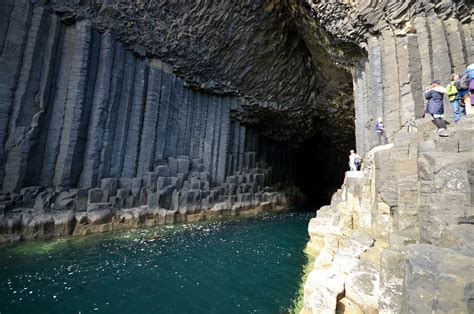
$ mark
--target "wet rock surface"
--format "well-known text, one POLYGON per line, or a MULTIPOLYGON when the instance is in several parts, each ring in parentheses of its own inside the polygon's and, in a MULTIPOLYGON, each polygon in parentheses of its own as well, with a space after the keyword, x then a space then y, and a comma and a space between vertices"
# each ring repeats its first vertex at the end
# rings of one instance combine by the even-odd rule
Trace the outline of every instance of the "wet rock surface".
POLYGON ((20 193, 9 192, 1 194, 3 200, 0 201, 3 210, 0 217, 0 242, 38 239, 69 235, 81 235, 130 228, 150 227, 161 224, 186 223, 230 217, 259 215, 268 212, 276 212, 288 210, 289 200, 284 193, 277 192, 268 186, 271 170, 264 164, 255 162, 253 153, 248 153, 246 157, 245 170, 226 177, 226 181, 219 184, 212 184, 210 175, 205 169, 201 159, 190 160, 184 156, 180 156, 178 160, 170 158, 167 164, 158 166, 155 172, 150 172, 143 178, 127 178, 123 179, 105 178, 101 180, 100 188, 82 189, 72 189, 57 191, 40 187, 23 188, 20 193))

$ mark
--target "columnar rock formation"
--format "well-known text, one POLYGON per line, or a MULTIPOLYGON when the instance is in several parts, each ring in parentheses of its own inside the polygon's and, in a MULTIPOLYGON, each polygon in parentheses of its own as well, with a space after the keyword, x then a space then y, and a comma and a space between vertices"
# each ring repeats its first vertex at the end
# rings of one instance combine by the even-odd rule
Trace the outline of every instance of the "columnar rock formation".
MULTIPOLYGON (((474 24, 471 20, 472 6, 462 1, 407 1, 402 4, 398 1, 344 1, 290 1, 290 7, 307 42, 323 41, 322 31, 333 37, 333 48, 327 52, 335 62, 344 63, 343 57, 352 62, 354 87, 354 100, 357 148, 359 152, 366 152, 376 144, 376 136, 373 131, 375 120, 379 115, 384 118, 389 137, 409 120, 423 117, 425 105, 421 92, 435 79, 440 79, 445 86, 449 81, 452 72, 462 73, 474 59, 474 48, 473 44, 474 24), (348 50, 358 50, 357 46, 363 51, 364 57, 348 58, 355 53, 343 54, 348 50)), ((446 106, 447 116, 451 115, 451 106, 446 106)))
POLYGON ((317 313, 345 312, 350 313, 419 313, 436 312, 471 313, 474 309, 474 262, 473 248, 474 214, 474 117, 470 116, 455 126, 455 133, 449 138, 441 138, 432 131, 433 127, 429 118, 418 120, 418 132, 398 133, 394 138, 395 143, 375 148, 365 156, 363 171, 348 172, 343 186, 333 197, 330 206, 322 207, 309 225, 310 240, 309 246, 317 255, 314 267, 306 282, 304 312, 317 313))
MULTIPOLYGON (((466 117, 458 124, 449 126, 452 132, 449 138, 439 138, 429 118, 423 118, 425 106, 422 91, 434 79, 440 79, 444 85, 448 83, 452 72, 462 73, 468 64, 474 63, 472 8, 467 2, 457 1, 379 1, 303 1, 307 6, 293 6, 295 14, 303 17, 306 27, 316 29, 319 25, 335 36, 340 46, 356 44, 365 51, 365 56, 356 61, 353 68, 356 135, 358 153, 366 152, 362 172, 347 172, 343 186, 333 197, 330 205, 320 208, 308 227, 311 238, 309 246, 316 256, 315 265, 306 282, 303 313, 446 313, 470 313, 474 311, 473 269, 474 259, 472 243, 474 208, 473 156, 474 121, 472 116, 466 117), (375 119, 379 116, 383 117, 392 144, 376 147, 375 119)), ((449 103, 445 103, 446 119, 451 122, 452 112, 449 103)))
MULTIPOLYGON (((143 3, 133 2, 127 8, 123 3, 71 2, 36 2, 11 0, 1 5, 0 78, 0 233, 7 233, 6 239, 31 238, 72 233, 79 224, 91 225, 109 223, 121 215, 118 210, 143 206, 150 211, 163 211, 173 217, 166 222, 185 221, 187 215, 217 207, 219 212, 254 209, 273 209, 286 207, 285 196, 271 192, 269 184, 287 181, 291 176, 290 147, 275 142, 294 139, 296 134, 308 132, 309 91, 318 84, 302 40, 292 37, 284 20, 278 23, 278 13, 269 13, 260 5, 242 6, 256 15, 250 22, 241 20, 243 12, 233 11, 233 18, 239 21, 239 29, 232 30, 224 24, 221 29, 208 21, 185 20, 182 27, 173 28, 174 5, 163 2, 172 12, 166 14, 157 7, 158 2, 143 3), (174 38, 172 42, 148 28, 154 23, 151 15, 161 20, 155 26, 164 28, 172 36, 207 35, 199 27, 212 29, 213 34, 225 30, 235 37, 216 40, 174 38), (265 33, 258 33, 255 26, 259 20, 265 22, 265 33), (260 50, 263 44, 256 41, 266 39, 271 48, 260 50), (275 50, 282 52, 279 58, 268 57, 275 50), (258 39, 242 31, 251 29, 258 39), (235 45, 245 50, 247 61, 235 45), (228 52, 222 45, 233 43, 228 52), (117 20, 128 20, 117 26, 117 20), (236 82, 225 81, 231 76, 236 82), (270 44, 267 35, 275 39, 270 44), (287 77, 289 69, 296 71, 287 77), (265 121, 275 121, 266 127, 265 121), (296 81, 306 83, 298 87, 296 81), (263 72, 252 76, 252 71, 263 72)), ((193 13, 195 17, 213 16, 215 23, 232 17, 222 7, 212 13, 209 6, 193 13)))

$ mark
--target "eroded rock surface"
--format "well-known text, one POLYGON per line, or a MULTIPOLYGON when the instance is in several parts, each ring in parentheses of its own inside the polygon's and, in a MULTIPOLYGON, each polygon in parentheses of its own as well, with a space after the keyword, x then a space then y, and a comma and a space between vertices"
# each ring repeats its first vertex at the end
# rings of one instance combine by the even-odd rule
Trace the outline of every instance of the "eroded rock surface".
POLYGON ((305 302, 303 312, 318 313, 340 312, 353 313, 407 313, 444 312, 471 313, 473 309, 474 280, 472 276, 474 261, 472 237, 474 226, 469 220, 474 214, 473 184, 472 175, 474 167, 474 116, 469 116, 452 128, 453 132, 449 138, 440 138, 433 130, 433 126, 428 118, 417 120, 417 132, 401 132, 396 134, 393 144, 376 147, 366 155, 362 171, 347 173, 344 185, 333 197, 331 204, 318 210, 316 218, 312 219, 309 226, 310 241, 308 246, 316 255, 314 270, 308 277, 305 287, 305 302))
MULTIPOLYGON (((353 118, 350 74, 348 68, 333 62, 329 55, 314 53, 295 23, 295 18, 285 1, 205 2, 141 1, 32 1, 8 0, 1 5, 0 45, 0 205, 6 216, 19 211, 43 213, 68 211, 83 212, 93 205, 96 210, 131 208, 158 203, 160 209, 177 211, 179 198, 187 198, 207 209, 222 201, 225 194, 230 202, 241 202, 230 198, 258 199, 263 202, 258 193, 269 190, 267 186, 278 183, 291 183, 295 146, 306 138, 317 135, 326 156, 336 156, 353 142, 353 118), (232 182, 232 178, 266 171, 271 170, 264 182, 232 182), (239 184, 251 184, 256 186, 240 188, 239 184), (264 167, 254 167, 259 161, 264 167)), ((329 35, 321 33, 322 40, 317 47, 320 52, 330 48, 329 35)), ((93 220, 103 221, 107 215, 93 220)))

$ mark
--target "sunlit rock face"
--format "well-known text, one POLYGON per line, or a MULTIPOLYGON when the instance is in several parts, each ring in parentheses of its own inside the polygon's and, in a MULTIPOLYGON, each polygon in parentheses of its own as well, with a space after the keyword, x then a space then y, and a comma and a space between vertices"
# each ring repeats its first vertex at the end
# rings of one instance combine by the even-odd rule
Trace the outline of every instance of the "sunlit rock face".
MULTIPOLYGON (((453 72, 463 73, 468 65, 474 63, 472 5, 469 1, 321 1, 294 1, 292 7, 307 27, 322 30, 334 36, 333 48, 355 45, 364 50, 363 56, 353 59, 356 142, 359 153, 366 151, 362 171, 347 171, 344 184, 332 197, 331 204, 320 208, 308 228, 311 239, 307 246, 315 255, 314 268, 306 280, 303 313, 375 313, 440 312, 451 311, 468 314, 473 311, 473 284, 471 278, 465 280, 465 274, 473 271, 472 236, 474 227, 472 223, 473 207, 474 118, 471 114, 454 124, 451 105, 445 101, 445 118, 449 123, 449 137, 440 138, 428 116, 424 118, 425 104, 422 92, 434 79, 440 79, 445 86, 453 72), (383 117, 391 144, 378 146, 373 124, 376 117, 383 117)), ((330 54, 337 58, 337 50, 330 54)))
MULTIPOLYGON (((353 69, 355 121, 357 148, 358 152, 365 152, 376 145, 377 139, 373 128, 376 117, 383 117, 389 138, 409 121, 424 116, 425 106, 422 91, 434 79, 439 79, 445 86, 449 81, 452 72, 462 73, 474 59, 473 39, 472 4, 468 1, 406 1, 402 3, 398 1, 292 1, 292 8, 301 18, 297 21, 304 24, 299 28, 318 30, 331 35, 333 47, 347 47, 347 45, 356 45, 362 48, 365 56, 352 59, 353 69)), ((452 116, 452 109, 447 103, 445 109, 448 117, 452 116)), ((337 57, 339 52, 333 48, 331 55, 337 57)))

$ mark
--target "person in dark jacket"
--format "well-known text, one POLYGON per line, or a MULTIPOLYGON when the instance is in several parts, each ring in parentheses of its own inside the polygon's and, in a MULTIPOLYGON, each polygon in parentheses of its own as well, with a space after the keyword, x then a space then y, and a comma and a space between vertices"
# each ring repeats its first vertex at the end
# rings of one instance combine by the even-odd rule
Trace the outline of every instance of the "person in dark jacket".
POLYGON ((441 134, 446 128, 446 122, 444 119, 444 105, 443 101, 446 93, 446 88, 442 87, 440 80, 434 80, 431 85, 431 86, 425 89, 424 96, 427 102, 426 112, 432 116, 434 122, 437 127, 437 131, 441 134))

